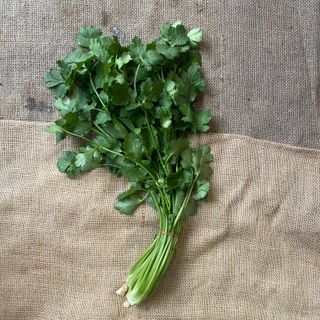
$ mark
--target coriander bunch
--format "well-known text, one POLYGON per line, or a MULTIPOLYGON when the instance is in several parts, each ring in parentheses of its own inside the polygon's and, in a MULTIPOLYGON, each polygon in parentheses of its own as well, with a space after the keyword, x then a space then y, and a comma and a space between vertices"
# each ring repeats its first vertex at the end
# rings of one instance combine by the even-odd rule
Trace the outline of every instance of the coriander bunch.
POLYGON ((208 145, 199 145, 194 149, 189 146, 188 134, 208 131, 211 115, 209 110, 194 110, 197 95, 204 90, 205 82, 200 73, 201 59, 198 48, 203 33, 199 27, 187 32, 181 21, 170 24, 163 24, 159 38, 145 45, 137 36, 127 46, 122 46, 116 37, 105 36, 99 29, 92 27, 84 27, 78 34, 76 39, 79 47, 69 54, 65 59, 57 61, 58 68, 49 71, 44 78, 47 87, 51 89, 55 99, 54 104, 60 115, 60 119, 46 128, 47 132, 55 133, 57 142, 62 141, 67 135, 79 138, 84 142, 78 151, 65 151, 58 161, 58 169, 73 178, 82 173, 102 166, 115 174, 126 179, 131 183, 131 187, 118 195, 115 207, 120 213, 131 215, 140 204, 146 201, 152 207, 156 209, 159 220, 159 232, 155 237, 151 245, 130 269, 124 284, 116 293, 126 296, 126 306, 139 304, 152 294, 166 271, 173 256, 184 219, 196 213, 197 203, 208 194, 212 156, 208 145))

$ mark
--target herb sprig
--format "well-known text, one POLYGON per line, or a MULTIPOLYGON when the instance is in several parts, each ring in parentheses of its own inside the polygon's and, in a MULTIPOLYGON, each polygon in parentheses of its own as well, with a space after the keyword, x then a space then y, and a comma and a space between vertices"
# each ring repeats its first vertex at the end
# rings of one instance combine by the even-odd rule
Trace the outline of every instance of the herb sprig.
POLYGON ((152 294, 167 269, 173 255, 182 226, 182 221, 187 217, 195 214, 198 201, 206 197, 209 189, 209 180, 212 173, 210 166, 212 155, 208 145, 199 145, 194 149, 189 146, 188 134, 208 131, 211 118, 210 110, 196 110, 195 106, 197 95, 205 89, 205 81, 201 75, 201 57, 198 50, 202 37, 202 30, 198 28, 187 31, 180 21, 171 24, 163 24, 159 38, 145 45, 137 36, 127 46, 121 46, 117 38, 104 35, 101 30, 90 26, 82 28, 76 38, 78 47, 64 59, 57 62, 58 68, 49 71, 44 78, 47 87, 51 89, 55 99, 54 104, 60 115, 60 119, 46 128, 47 132, 55 133, 57 142, 61 141, 67 136, 73 136, 81 139, 83 144, 78 151, 65 151, 58 161, 58 169, 72 179, 84 172, 103 167, 120 177, 124 177, 131 183, 131 187, 118 195, 115 207, 120 213, 131 215, 140 204, 146 201, 151 206, 155 208, 159 217, 159 231, 151 245, 139 260, 130 269, 125 283, 116 293, 126 296, 125 306, 139 304, 152 294))

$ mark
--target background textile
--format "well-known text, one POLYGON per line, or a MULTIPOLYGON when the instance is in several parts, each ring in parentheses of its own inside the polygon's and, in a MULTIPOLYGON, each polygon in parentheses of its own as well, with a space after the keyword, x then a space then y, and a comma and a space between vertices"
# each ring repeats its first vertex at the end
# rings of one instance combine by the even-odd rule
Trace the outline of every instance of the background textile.
POLYGON ((194 319, 216 319, 220 320, 255 319, 320 319, 320 244, 320 171, 319 42, 320 0, 262 0, 250 1, 228 0, 166 0, 120 1, 0 0, 0 286, 0 320, 11 320, 194 319), (197 215, 186 222, 174 260, 155 295, 146 303, 128 310, 122 307, 123 299, 113 294, 124 280, 126 271, 150 243, 157 230, 157 218, 150 207, 144 206, 132 217, 122 216, 112 208, 116 195, 127 186, 126 182, 99 169, 72 181, 56 169, 56 160, 61 151, 75 146, 70 140, 56 146, 53 136, 42 132, 46 123, 57 118, 50 93, 43 84, 43 75, 75 46, 75 35, 83 25, 95 25, 108 34, 118 35, 122 43, 127 43, 137 34, 146 42, 157 37, 161 24, 179 19, 189 28, 200 26, 204 29, 203 56, 203 72, 208 84, 199 104, 215 109, 211 132, 198 138, 211 145, 214 155, 212 188, 208 199, 202 203, 197 215))
POLYGON ((112 208, 116 195, 127 186, 126 182, 100 169, 73 181, 56 171, 56 159, 60 150, 71 146, 54 147, 54 137, 42 133, 43 124, 14 121, 1 121, 0 136, 5 138, 2 146, 0 164, 2 190, 0 201, 1 220, 0 225, 0 275, 0 320, 95 319, 308 319, 320 319, 319 301, 320 261, 319 257, 320 197, 320 151, 296 148, 229 134, 207 134, 199 142, 209 143, 215 156, 213 186, 207 200, 200 205, 198 215, 186 221, 176 255, 168 272, 155 295, 141 306, 124 309, 122 305, 124 299, 115 295, 115 290, 122 284, 127 270, 149 244, 157 231, 156 214, 148 207, 144 206, 132 217, 122 216, 112 208))

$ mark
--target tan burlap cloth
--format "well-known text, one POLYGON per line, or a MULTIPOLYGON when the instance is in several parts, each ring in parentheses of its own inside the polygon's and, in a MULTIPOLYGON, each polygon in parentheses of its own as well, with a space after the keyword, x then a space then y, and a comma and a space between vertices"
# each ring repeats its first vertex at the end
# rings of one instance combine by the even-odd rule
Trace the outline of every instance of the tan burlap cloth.
POLYGON ((144 206, 132 217, 122 216, 113 209, 116 194, 127 186, 126 182, 102 170, 97 170, 72 181, 56 170, 56 159, 61 150, 73 146, 64 144, 55 147, 54 137, 43 132, 44 123, 37 123, 2 120, 0 124, 1 147, 0 172, 0 320, 33 320, 192 319, 313 319, 320 320, 320 161, 320 151, 292 147, 232 134, 208 134, 202 139, 211 145, 215 158, 211 192, 209 197, 199 208, 198 215, 186 221, 177 252, 168 272, 154 296, 141 306, 124 309, 122 305, 123 299, 115 295, 115 291, 121 284, 129 267, 148 245, 157 231, 157 216, 149 207, 144 206))

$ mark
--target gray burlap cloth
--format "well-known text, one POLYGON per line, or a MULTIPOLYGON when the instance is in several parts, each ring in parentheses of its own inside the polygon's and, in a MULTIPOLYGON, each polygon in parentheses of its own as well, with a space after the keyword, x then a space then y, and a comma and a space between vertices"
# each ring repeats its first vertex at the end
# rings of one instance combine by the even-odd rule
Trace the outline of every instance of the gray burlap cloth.
POLYGON ((149 41, 159 36, 160 26, 165 22, 180 20, 189 28, 200 26, 204 32, 204 38, 201 47, 203 58, 203 71, 208 83, 201 105, 215 108, 212 131, 241 134, 267 140, 305 147, 320 148, 320 110, 319 106, 320 42, 320 0, 256 0, 252 1, 228 0, 146 0, 137 1, 105 0, 78 1, 44 0, 39 1, 17 0, 0 0, 0 118, 17 120, 40 121, 52 121, 56 116, 53 112, 51 95, 43 83, 43 75, 50 68, 55 67, 55 61, 64 57, 75 45, 75 34, 85 25, 93 25, 100 28, 109 35, 117 35, 123 44, 127 43, 135 36, 141 37, 143 41, 149 41))

